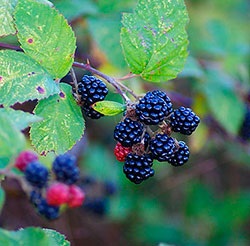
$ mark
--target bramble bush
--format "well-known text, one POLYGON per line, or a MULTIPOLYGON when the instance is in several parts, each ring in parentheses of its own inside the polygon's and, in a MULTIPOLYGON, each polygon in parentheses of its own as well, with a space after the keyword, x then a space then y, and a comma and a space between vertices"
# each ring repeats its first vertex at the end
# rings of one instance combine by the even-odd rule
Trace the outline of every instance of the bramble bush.
MULTIPOLYGON (((200 19, 199 7, 208 4, 190 0, 190 24, 186 6, 183 0, 168 1, 152 0, 139 0, 137 4, 132 1, 111 2, 86 0, 82 1, 10 0, 1 5, 0 49, 0 173, 3 181, 10 178, 18 181, 35 211, 45 219, 55 220, 66 211, 79 207, 101 216, 107 214, 115 221, 126 221, 135 211, 139 211, 132 221, 130 226, 135 242, 148 244, 164 242, 180 245, 187 243, 191 245, 227 245, 232 234, 235 242, 247 242, 248 238, 241 229, 248 220, 249 192, 240 192, 218 199, 213 191, 196 177, 214 170, 221 161, 229 160, 249 164, 249 114, 250 92, 247 71, 249 48, 244 33, 246 25, 236 32, 228 30, 223 16, 213 20, 209 11, 200 19), (188 225, 169 224, 164 221, 166 207, 168 216, 172 209, 166 205, 168 200, 165 196, 168 189, 174 188, 191 179, 195 179, 184 190, 185 203, 176 207, 183 212, 172 211, 192 222, 200 236, 196 237, 188 225), (92 187, 101 183, 101 194, 94 197, 92 187), (236 209, 238 212, 230 218, 226 213, 236 209), (207 21, 207 33, 200 27, 207 21), (117 14, 122 10, 122 18, 117 14)), ((8 245, 20 243, 42 245, 70 245, 66 238, 54 230, 31 227, 15 231, 1 230, 0 241, 8 245)), ((235 11, 233 2, 227 9, 223 2, 216 4, 226 10, 235 11)), ((5 202, 4 189, 1 189, 1 205, 5 202)), ((237 22, 246 23, 242 16, 237 22)))

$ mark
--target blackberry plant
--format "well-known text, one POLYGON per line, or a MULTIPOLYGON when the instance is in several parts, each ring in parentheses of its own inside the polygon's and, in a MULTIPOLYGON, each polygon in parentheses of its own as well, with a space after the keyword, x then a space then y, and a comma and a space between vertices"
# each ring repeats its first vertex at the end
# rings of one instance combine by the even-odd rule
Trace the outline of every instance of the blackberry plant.
MULTIPOLYGON (((16 35, 18 46, 0 43, 0 80, 0 140, 0 161, 2 169, 1 174, 17 178, 22 184, 37 212, 49 220, 59 218, 61 206, 73 208, 80 206, 85 202, 85 192, 77 183, 80 178, 80 170, 77 164, 77 158, 67 153, 81 138, 85 130, 85 117, 96 119, 107 116, 123 115, 114 128, 113 136, 117 143, 114 154, 118 161, 123 162, 123 172, 130 181, 138 185, 154 175, 153 163, 155 159, 161 162, 166 161, 175 166, 180 166, 187 162, 189 155, 189 149, 185 143, 171 136, 172 132, 179 132, 189 136, 196 128, 201 120, 188 108, 183 107, 174 110, 174 106, 167 91, 160 89, 145 92, 142 96, 127 86, 126 81, 137 77, 135 82, 141 83, 145 81, 163 83, 176 77, 183 69, 187 55, 188 38, 185 28, 188 21, 188 15, 183 1, 170 2, 166 5, 164 1, 139 1, 134 12, 123 16, 120 40, 125 60, 130 70, 129 74, 121 78, 114 78, 93 67, 91 60, 83 61, 76 54, 76 36, 66 19, 47 1, 23 0, 13 2, 10 9, 6 2, 4 8, 9 19, 8 25, 0 28, 0 36, 16 35), (28 112, 15 109, 15 105, 25 102, 32 102, 36 106, 28 112), (28 137, 36 152, 24 151, 26 144, 23 131, 30 126, 28 137), (40 162, 40 156, 46 156, 49 152, 55 154, 54 159, 48 168, 40 162), (105 99, 113 97, 115 93, 119 94, 121 100, 113 101, 105 99), (75 73, 75 67, 85 72, 81 76, 75 73), (70 81, 66 82, 66 74, 70 81), (152 12, 156 7, 158 11, 152 12), (44 16, 49 17, 45 21, 44 16), (45 26, 48 28, 36 28, 45 26), (139 14, 143 11, 144 15, 139 14)), ((103 212, 105 206, 100 202, 90 205, 103 212)))

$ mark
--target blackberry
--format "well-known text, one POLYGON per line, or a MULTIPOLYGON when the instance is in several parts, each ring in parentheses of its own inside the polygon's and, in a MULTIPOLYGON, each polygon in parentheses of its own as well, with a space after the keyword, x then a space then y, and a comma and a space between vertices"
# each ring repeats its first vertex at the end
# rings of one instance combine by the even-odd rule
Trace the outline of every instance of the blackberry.
POLYGON ((244 118, 243 122, 240 129, 240 134, 239 132, 240 137, 244 140, 249 140, 250 138, 250 107, 247 107, 247 108, 244 118))
POLYGON ((38 159, 38 155, 34 152, 29 150, 25 150, 20 153, 16 159, 14 164, 16 168, 17 168, 21 171, 23 172, 28 164, 31 162, 39 160, 38 159))
POLYGON ((69 154, 64 154, 56 157, 52 165, 52 169, 55 174, 57 180, 70 185, 70 184, 74 184, 78 179, 80 175, 80 171, 76 163, 76 158, 73 156, 69 154))
POLYGON ((104 116, 104 115, 94 110, 91 106, 92 105, 85 104, 81 107, 83 114, 92 119, 98 119, 104 116))
POLYGON ((156 95, 152 92, 147 92, 145 96, 144 97, 140 99, 138 104, 136 104, 136 114, 139 118, 140 121, 148 125, 156 125, 160 122, 170 113, 168 107, 167 103, 160 97, 156 95))
POLYGON ((57 206, 49 205, 47 202, 43 197, 37 207, 37 212, 41 215, 45 217, 46 219, 51 220, 55 219, 59 217, 59 211, 60 213, 59 208, 61 207, 57 206))
POLYGON ((125 118, 124 121, 121 122, 116 125, 114 132, 114 139, 121 143, 124 147, 130 147, 135 144, 139 143, 141 140, 141 136, 143 132, 143 124, 137 121, 134 121, 129 118, 125 118))
POLYGON ((94 198, 89 198, 85 200, 83 204, 83 208, 97 215, 102 216, 106 214, 107 210, 107 200, 105 198, 101 197, 98 197, 94 198))
POLYGON ((151 168, 153 164, 153 159, 149 154, 139 155, 131 153, 129 153, 126 158, 123 168, 123 171, 128 179, 136 184, 139 184, 143 181, 154 175, 154 170, 151 168))
POLYGON ((171 137, 170 137, 166 134, 158 134, 150 141, 149 148, 152 154, 153 158, 161 162, 168 161, 169 161, 169 159, 174 153, 176 149, 175 142, 175 140, 171 137))
POLYGON ((189 153, 189 149, 185 142, 181 141, 179 141, 177 149, 169 159, 168 161, 171 165, 176 166, 181 166, 188 161, 190 152, 189 153))
POLYGON ((186 108, 182 106, 178 109, 174 110, 173 115, 172 113, 170 117, 170 121, 171 129, 175 132, 179 132, 186 135, 191 135, 193 131, 194 132, 200 121, 200 119, 190 108, 186 108))
POLYGON ((40 188, 44 187, 46 184, 48 179, 49 173, 47 168, 39 162, 38 161, 34 161, 34 162, 29 163, 26 167, 24 172, 25 178, 32 186, 40 188))
POLYGON ((42 199, 42 195, 40 191, 34 190, 33 189, 30 193, 30 197, 29 199, 32 204, 36 207, 39 205, 42 199))
POLYGON ((78 92, 81 96, 82 103, 83 102, 89 105, 90 105, 98 101, 100 101, 104 100, 104 99, 108 93, 108 89, 103 81, 93 76, 84 75, 81 82, 78 85, 78 92))
POLYGON ((169 98, 165 92, 159 90, 155 90, 151 92, 153 93, 152 94, 159 97, 165 101, 168 111, 168 115, 169 114, 173 111, 171 99, 169 98))

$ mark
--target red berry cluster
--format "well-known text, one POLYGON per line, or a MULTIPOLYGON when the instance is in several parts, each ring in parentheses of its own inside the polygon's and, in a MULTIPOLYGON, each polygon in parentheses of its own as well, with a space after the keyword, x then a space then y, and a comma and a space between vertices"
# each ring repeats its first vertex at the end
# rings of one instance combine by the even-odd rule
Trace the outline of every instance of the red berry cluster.
POLYGON ((25 181, 27 182, 29 189, 30 202, 35 206, 38 213, 48 219, 55 219, 59 217, 60 213, 60 205, 66 205, 71 208, 78 207, 82 205, 85 198, 85 193, 79 186, 75 184, 79 176, 79 170, 75 162, 75 158, 72 156, 67 154, 56 157, 52 165, 52 172, 40 162, 38 156, 35 152, 27 150, 20 153, 16 159, 14 164, 24 175, 25 181), (55 165, 57 169, 54 172, 55 165))

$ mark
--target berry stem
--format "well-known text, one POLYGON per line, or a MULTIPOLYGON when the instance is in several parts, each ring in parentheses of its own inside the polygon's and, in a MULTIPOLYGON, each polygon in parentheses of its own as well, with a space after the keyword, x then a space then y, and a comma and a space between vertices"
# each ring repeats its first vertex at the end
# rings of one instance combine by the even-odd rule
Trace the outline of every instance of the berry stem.
POLYGON ((115 82, 122 88, 132 95, 135 99, 136 99, 140 98, 135 94, 133 90, 129 88, 120 82, 118 81, 115 82))
POLYGON ((81 68, 99 76, 106 80, 109 83, 114 87, 119 94, 123 97, 126 102, 129 102, 130 100, 127 96, 122 90, 120 86, 115 79, 105 74, 94 68, 89 65, 91 64, 87 64, 76 62, 74 62, 73 65, 75 67, 81 68))
POLYGON ((0 42, 0 47, 1 47, 13 50, 19 51, 23 51, 23 49, 19 46, 17 46, 5 43, 0 42))

